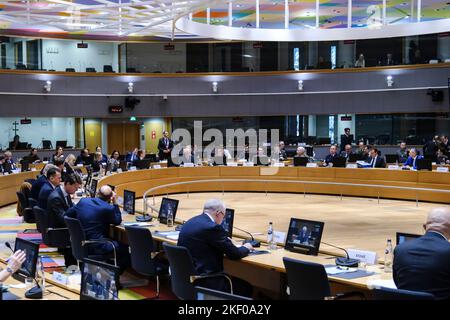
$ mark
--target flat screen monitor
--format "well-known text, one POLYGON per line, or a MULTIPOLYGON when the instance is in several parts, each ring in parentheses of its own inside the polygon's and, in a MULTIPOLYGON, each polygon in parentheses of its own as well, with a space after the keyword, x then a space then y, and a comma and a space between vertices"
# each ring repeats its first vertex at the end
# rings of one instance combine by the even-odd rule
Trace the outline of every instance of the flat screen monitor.
POLYGON ((387 154, 385 155, 386 163, 397 163, 399 160, 399 158, 397 154, 387 154))
POLYGON ((26 259, 19 270, 12 276, 16 279, 22 281, 27 277, 35 277, 37 261, 38 257, 39 249, 39 244, 26 240, 20 238, 16 238, 14 252, 18 250, 24 251, 26 255, 26 259))
POLYGON ((96 179, 91 179, 90 190, 90 197, 93 198, 95 197, 97 189, 98 180, 96 179))
POLYGON ((67 146, 67 141, 56 141, 56 145, 57 149, 59 147, 66 148, 67 146))
POLYGON ((234 216, 234 209, 226 208, 226 210, 224 218, 221 225, 225 230, 230 238, 232 237, 233 230, 234 216))
POLYGON ((317 144, 322 145, 327 145, 331 144, 331 138, 329 137, 318 137, 317 140, 317 144))
POLYGON ((346 164, 346 158, 344 157, 335 157, 332 162, 333 163, 333 167, 338 167, 345 168, 346 164))
POLYGON ((134 215, 135 213, 135 192, 127 190, 124 190, 123 199, 123 209, 126 213, 134 215))
POLYGON ((314 155, 313 151, 313 147, 311 146, 307 146, 305 147, 306 151, 306 152, 309 157, 313 157, 314 155))
POLYGON ((128 170, 128 165, 127 161, 123 160, 124 161, 120 160, 119 164, 119 168, 124 172, 128 170))
POLYGON ((355 163, 360 160, 362 160, 362 158, 360 154, 356 153, 351 153, 353 154, 350 154, 348 158, 348 162, 355 163))
POLYGON ((322 235, 324 226, 324 222, 315 221, 293 218, 291 218, 285 244, 285 249, 287 250, 296 252, 308 255, 317 255, 318 253, 322 235))
POLYGON ((28 143, 26 142, 19 142, 17 148, 18 149, 20 150, 24 150, 28 148, 28 143))
POLYGON ((415 239, 421 237, 421 235, 415 234, 404 233, 400 232, 396 232, 396 245, 399 245, 407 241, 415 239))
POLYGON ((432 171, 432 159, 421 158, 423 159, 418 159, 416 160, 416 164, 417 170, 425 170, 432 171))
POLYGON ((157 158, 156 154, 146 154, 145 157, 145 159, 149 159, 152 162, 157 162, 157 158))
POLYGON ((83 261, 81 273, 81 279, 80 300, 117 300, 118 294, 117 285, 119 278, 119 268, 109 264, 89 259, 84 259, 83 261))
POLYGON ((143 159, 141 160, 136 160, 134 163, 137 169, 141 170, 142 169, 149 169, 151 161, 151 159, 143 159))
POLYGON ((173 221, 175 221, 176 214, 178 206, 179 200, 163 197, 159 211, 158 218, 161 223, 166 224, 167 224, 167 218, 169 211, 171 211, 173 216, 173 221))
POLYGON ((295 166, 306 166, 309 161, 310 160, 306 157, 303 157, 297 156, 293 158, 294 167, 295 166))
POLYGON ((207 288, 197 286, 193 289, 195 289, 196 295, 196 299, 199 300, 252 300, 251 298, 237 295, 220 291, 215 290, 207 288))
POLYGON ((25 172, 29 170, 29 161, 25 160, 23 160, 19 163, 21 163, 21 172, 25 172))

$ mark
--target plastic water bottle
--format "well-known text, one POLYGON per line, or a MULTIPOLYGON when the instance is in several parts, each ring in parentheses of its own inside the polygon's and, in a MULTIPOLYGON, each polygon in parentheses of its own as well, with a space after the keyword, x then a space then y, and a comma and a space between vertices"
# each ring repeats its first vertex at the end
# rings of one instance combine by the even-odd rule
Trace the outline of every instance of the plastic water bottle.
POLYGON ((275 250, 276 248, 276 243, 274 242, 273 231, 273 223, 271 222, 269 222, 269 226, 267 234, 267 238, 268 248, 270 250, 275 250))
POLYGON ((388 239, 385 251, 384 267, 384 271, 388 273, 393 271, 393 250, 392 243, 391 239, 388 239))
POLYGON ((169 227, 173 227, 173 214, 171 209, 169 207, 167 217, 167 226, 169 227))
POLYGON ((116 280, 112 280, 111 282, 110 289, 111 290, 109 290, 113 300, 118 300, 118 296, 117 287, 115 281, 116 280))
POLYGON ((40 255, 38 258, 36 269, 36 279, 43 292, 45 292, 45 280, 44 265, 42 261, 42 257, 40 255))

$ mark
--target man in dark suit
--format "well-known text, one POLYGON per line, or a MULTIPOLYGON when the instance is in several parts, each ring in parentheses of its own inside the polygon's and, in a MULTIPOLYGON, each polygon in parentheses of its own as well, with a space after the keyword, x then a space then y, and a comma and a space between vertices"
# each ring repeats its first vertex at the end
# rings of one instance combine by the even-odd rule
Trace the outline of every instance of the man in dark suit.
POLYGON ((310 230, 309 232, 307 226, 303 226, 299 234, 298 239, 302 244, 309 244, 309 239, 311 235, 311 234, 310 230))
MULTIPOLYGON (((179 234, 178 245, 186 247, 192 256, 196 270, 197 275, 205 275, 223 272, 223 254, 227 255, 230 259, 237 260, 247 256, 253 247, 247 243, 239 247, 235 246, 231 240, 228 234, 221 225, 225 214, 225 206, 222 201, 215 199, 211 199, 206 202, 204 206, 203 213, 188 220, 183 226, 179 234)), ((203 279, 196 281, 195 285, 203 286, 214 289, 226 292, 230 292, 229 281, 224 277, 212 277, 203 279)), ((231 277, 233 285, 233 292, 245 296, 251 296, 252 289, 250 285, 241 279, 231 277)))
POLYGON ((346 145, 350 145, 351 146, 353 142, 353 135, 350 134, 350 128, 345 128, 344 131, 344 135, 341 135, 341 139, 340 150, 341 152, 345 151, 345 147, 346 145))
MULTIPOLYGON (((49 228, 65 228, 66 226, 64 222, 64 214, 69 208, 73 207, 73 203, 71 197, 82 184, 81 176, 74 174, 66 175, 66 180, 64 181, 64 185, 56 187, 56 189, 49 195, 47 203, 48 221, 49 228)), ((60 248, 59 252, 63 253, 66 266, 77 265, 77 261, 73 256, 70 248, 60 248)), ((63 237, 69 237, 68 231, 66 234, 61 232, 58 236, 63 237)))
POLYGON ((324 161, 324 165, 328 166, 331 162, 332 164, 334 160, 337 156, 338 158, 337 149, 336 145, 332 145, 330 148, 330 154, 327 155, 324 161))
POLYGON ((59 186, 61 182, 61 171, 57 168, 50 168, 47 172, 46 177, 47 175, 47 180, 43 185, 39 193, 38 200, 37 198, 38 204, 38 206, 42 209, 47 210, 47 202, 50 195, 55 189, 55 188, 59 186))
POLYGON ((80 164, 85 165, 89 165, 92 163, 92 159, 89 154, 89 150, 88 149, 85 149, 81 150, 80 154, 77 158, 75 163, 76 165, 80 164))
POLYGON ((36 200, 37 202, 39 195, 39 193, 43 185, 48 181, 46 176, 47 172, 51 167, 56 168, 56 166, 52 164, 47 164, 41 171, 41 175, 33 182, 30 194, 30 197, 36 200))
POLYGON ((66 216, 80 220, 83 229, 87 240, 109 240, 108 242, 88 245, 88 253, 94 255, 100 255, 109 256, 113 253, 115 248, 117 257, 117 261, 122 273, 130 264, 130 257, 127 245, 109 239, 109 235, 110 225, 119 225, 122 221, 121 213, 116 201, 116 195, 112 190, 110 186, 102 186, 98 191, 96 198, 83 198, 74 206, 66 212, 66 216))
POLYGON ((403 165, 405 167, 412 167, 413 169, 417 169, 417 160, 422 159, 424 157, 417 155, 417 150, 414 148, 412 148, 409 153, 409 156, 403 165))
POLYGON ((12 170, 16 170, 17 168, 17 167, 13 158, 12 159, 12 154, 10 151, 6 151, 4 154, 3 167, 6 172, 5 168, 9 169, 8 170, 8 171, 12 170))
POLYGON ((174 146, 174 145, 173 141, 169 138, 169 134, 167 130, 163 132, 163 136, 161 139, 160 138, 158 143, 159 157, 160 160, 166 160, 170 161, 171 157, 170 158, 170 154, 174 146))
POLYGON ((349 144, 347 144, 344 151, 341 151, 340 157, 345 157, 348 162, 349 158, 349 157, 352 153, 353 155, 352 146, 349 144))
POLYGON ((438 299, 450 299, 450 243, 448 242, 450 237, 450 209, 443 207, 432 209, 429 214, 425 225, 424 226, 426 234, 416 239, 404 242, 396 247, 394 252, 393 271, 393 278, 396 285, 399 289, 427 292, 432 294, 438 299))
POLYGON ((384 158, 380 156, 379 152, 377 148, 372 148, 370 151, 370 157, 369 162, 372 168, 385 168, 386 166, 386 164, 384 158))
POLYGON ((423 155, 429 158, 434 162, 437 162, 437 151, 440 145, 439 136, 435 135, 437 136, 434 136, 433 140, 429 141, 424 145, 423 150, 423 155))

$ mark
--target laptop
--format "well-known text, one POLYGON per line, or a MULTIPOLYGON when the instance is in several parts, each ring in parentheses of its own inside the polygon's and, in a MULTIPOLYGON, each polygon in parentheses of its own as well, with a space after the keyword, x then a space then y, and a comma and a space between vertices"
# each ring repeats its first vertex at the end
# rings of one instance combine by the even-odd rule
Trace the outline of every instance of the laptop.
POLYGON ((396 154, 387 154, 385 155, 386 163, 397 163, 399 159, 398 160, 398 155, 396 154))
POLYGON ((303 166, 305 167, 309 161, 310 160, 306 157, 294 157, 293 160, 294 166, 303 166))
POLYGON ((404 233, 400 232, 396 232, 396 245, 399 245, 407 241, 408 241, 421 237, 421 235, 415 234, 404 233))
POLYGON ((333 163, 333 167, 336 167, 345 168, 346 164, 346 158, 344 157, 335 157, 332 162, 333 163))

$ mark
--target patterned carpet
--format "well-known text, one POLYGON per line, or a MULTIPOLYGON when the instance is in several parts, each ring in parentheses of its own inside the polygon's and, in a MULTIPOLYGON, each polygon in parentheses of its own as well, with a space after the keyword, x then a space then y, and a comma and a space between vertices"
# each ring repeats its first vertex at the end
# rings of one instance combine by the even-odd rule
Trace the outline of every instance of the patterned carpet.
MULTIPOLYGON (((43 259, 45 271, 51 274, 54 271, 64 271, 64 261, 63 256, 58 253, 56 248, 49 248, 41 243, 41 235, 37 232, 35 224, 27 224, 22 222, 22 218, 17 216, 15 204, 0 208, 0 257, 4 260, 10 256, 11 252, 4 243, 9 242, 13 249, 16 237, 17 237, 40 243, 40 248, 39 252, 43 259)), ((121 283, 124 287, 119 292, 119 299, 124 300, 139 300, 149 298, 153 298, 156 294, 156 280, 148 280, 138 275, 132 270, 127 270, 121 277, 121 283)), ((161 281, 161 286, 159 300, 172 300, 177 299, 170 289, 170 282, 167 278, 161 281)))

